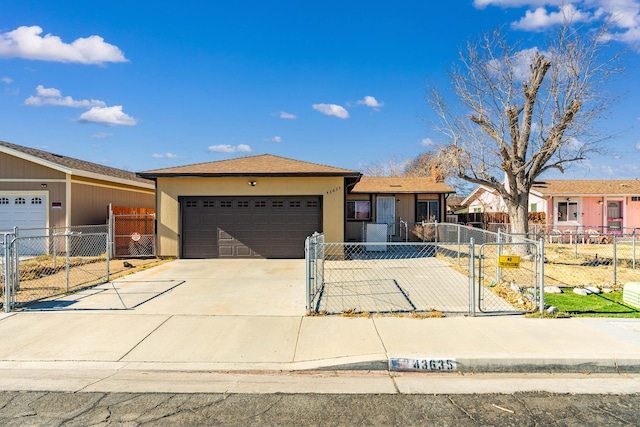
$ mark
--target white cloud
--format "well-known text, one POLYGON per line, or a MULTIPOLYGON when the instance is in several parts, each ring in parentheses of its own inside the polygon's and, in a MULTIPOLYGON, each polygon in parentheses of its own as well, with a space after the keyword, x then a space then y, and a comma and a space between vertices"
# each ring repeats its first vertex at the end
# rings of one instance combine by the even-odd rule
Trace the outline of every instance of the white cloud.
POLYGON ((61 97, 61 91, 57 89, 53 88, 44 88, 43 85, 38 85, 36 89, 38 96, 47 97, 61 97))
POLYGON ((263 138, 263 141, 268 142, 273 142, 280 143, 283 141, 282 137, 278 136, 275 136, 271 138, 263 138))
POLYGON ((106 107, 106 103, 104 101, 96 100, 73 100, 70 96, 62 97, 60 90, 53 88, 44 88, 41 84, 36 88, 37 96, 31 96, 25 100, 24 104, 28 106, 44 106, 48 105, 57 106, 64 106, 76 108, 88 108, 96 106, 99 107, 106 107))
POLYGON ((129 116, 122 111, 122 106, 103 107, 95 106, 80 116, 78 120, 79 122, 100 124, 110 126, 116 125, 129 126, 133 126, 137 124, 137 120, 129 116))
POLYGON ((528 31, 532 31, 541 30, 555 25, 559 25, 566 21, 575 22, 587 22, 593 19, 591 14, 578 10, 573 4, 567 4, 560 7, 557 12, 548 12, 544 7, 540 7, 532 11, 530 10, 526 11, 525 16, 518 21, 512 23, 512 28, 528 31))
POLYGON ((84 38, 79 38, 70 43, 63 42, 60 37, 49 34, 41 36, 43 29, 38 26, 22 26, 10 32, 0 33, 0 56, 11 58, 18 58, 59 62, 68 62, 86 64, 101 64, 105 62, 124 62, 128 61, 121 50, 116 46, 105 42, 102 37, 95 35, 84 38))
POLYGON ((14 80, 8 77, 4 77, 0 79, 3 82, 7 84, 11 84, 13 81, 14 80))
POLYGON ((314 110, 318 111, 323 114, 329 116, 334 116, 343 119, 349 118, 349 114, 347 110, 343 107, 339 105, 335 104, 327 104, 321 103, 323 104, 313 104, 312 107, 314 110))
POLYGON ((99 139, 106 138, 114 135, 112 134, 114 133, 99 132, 101 133, 96 133, 91 135, 91 138, 95 138, 99 139))
POLYGON ((240 144, 235 146, 227 144, 222 144, 218 145, 213 145, 208 147, 208 151, 213 152, 229 153, 242 152, 251 152, 252 150, 250 146, 245 144, 240 144))
POLYGON ((152 157, 155 158, 162 159, 160 158, 174 159, 179 158, 179 156, 175 154, 168 152, 166 153, 156 153, 152 154, 152 157))
POLYGON ((635 144, 635 149, 640 151, 640 142, 639 142, 635 144))
POLYGON ((433 142, 430 138, 425 138, 420 141, 419 145, 423 147, 428 147, 433 146, 434 143, 433 142))
POLYGON ((513 7, 519 8, 527 6, 532 7, 532 6, 559 5, 567 3, 567 0, 474 0, 473 4, 475 8, 482 9, 488 6, 495 6, 504 8, 513 7))
POLYGON ((474 6, 479 9, 483 9, 489 6, 494 6, 504 8, 527 8, 524 16, 511 24, 513 28, 529 31, 539 31, 554 25, 562 24, 565 18, 573 22, 598 22, 609 26, 610 32, 602 39, 607 40, 613 40, 630 45, 640 50, 640 0, 474 0, 474 6))
MULTIPOLYGON (((530 76, 530 65, 536 52, 537 52, 546 57, 551 57, 550 53, 546 51, 540 51, 536 46, 528 49, 524 49, 515 53, 513 57, 510 59, 514 80, 522 82, 528 80, 530 76)), ((489 72, 498 75, 502 72, 502 69, 506 66, 504 62, 498 59, 494 59, 487 62, 486 66, 489 72)))
POLYGON ((375 108, 376 109, 381 107, 385 104, 377 101, 375 97, 371 96, 365 96, 363 100, 358 100, 357 103, 359 105, 364 105, 375 108))
MULTIPOLYGON (((55 88, 49 88, 39 85, 36 89, 37 96, 31 96, 25 100, 24 105, 31 106, 63 106, 77 108, 91 108, 79 116, 78 121, 85 123, 93 123, 111 126, 111 125, 134 126, 139 122, 122 111, 123 106, 116 106, 108 107, 104 101, 92 99, 90 100, 75 100, 69 96, 63 97, 61 91, 55 88)), ((112 135, 111 134, 98 134, 91 137, 100 138, 112 135)))
POLYGON ((293 114, 282 111, 282 112, 279 113, 279 118, 286 119, 297 119, 297 116, 293 114))

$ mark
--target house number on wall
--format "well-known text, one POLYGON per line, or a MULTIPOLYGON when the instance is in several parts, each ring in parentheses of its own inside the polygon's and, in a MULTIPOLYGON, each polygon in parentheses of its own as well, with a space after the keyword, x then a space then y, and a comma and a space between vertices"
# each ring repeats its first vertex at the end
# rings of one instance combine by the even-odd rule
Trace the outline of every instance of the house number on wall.
POLYGON ((330 194, 341 191, 342 189, 342 187, 341 186, 337 186, 332 189, 327 191, 326 193, 327 195, 330 194))

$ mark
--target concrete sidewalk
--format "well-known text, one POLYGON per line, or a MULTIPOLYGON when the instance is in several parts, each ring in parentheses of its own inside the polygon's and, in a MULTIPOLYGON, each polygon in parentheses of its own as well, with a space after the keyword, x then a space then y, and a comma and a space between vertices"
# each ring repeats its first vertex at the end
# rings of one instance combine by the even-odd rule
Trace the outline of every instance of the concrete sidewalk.
POLYGON ((34 372, 71 381, 75 378, 82 384, 125 376, 130 372, 197 373, 223 371, 371 370, 383 372, 389 370, 391 361, 396 368, 414 367, 462 373, 517 372, 603 373, 640 372, 640 321, 633 319, 529 319, 522 317, 456 317, 423 319, 391 317, 308 317, 304 315, 304 271, 299 261, 236 263, 186 262, 180 259, 96 288, 22 311, 0 316, 0 369, 3 373, 0 388, 7 387, 6 381, 29 378, 34 372))

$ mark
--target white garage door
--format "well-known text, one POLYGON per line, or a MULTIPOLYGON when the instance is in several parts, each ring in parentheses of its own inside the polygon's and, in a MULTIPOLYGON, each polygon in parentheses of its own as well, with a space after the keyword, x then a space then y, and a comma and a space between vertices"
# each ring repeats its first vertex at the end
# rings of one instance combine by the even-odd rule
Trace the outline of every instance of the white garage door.
POLYGON ((40 194, 36 195, 22 194, 6 194, 0 193, 0 231, 12 231, 14 227, 23 228, 46 228, 46 212, 47 204, 46 197, 40 194))

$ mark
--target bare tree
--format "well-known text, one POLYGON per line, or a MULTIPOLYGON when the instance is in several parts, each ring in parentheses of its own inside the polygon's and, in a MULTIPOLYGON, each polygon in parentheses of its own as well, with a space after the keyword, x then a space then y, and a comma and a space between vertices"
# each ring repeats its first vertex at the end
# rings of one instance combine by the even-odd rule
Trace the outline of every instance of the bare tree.
POLYGON ((405 175, 405 169, 412 159, 405 159, 401 160, 394 156, 393 156, 386 159, 367 164, 361 164, 359 167, 361 173, 370 176, 401 176, 405 175))
POLYGON ((462 179, 497 190, 505 202, 513 229, 517 233, 528 233, 528 206, 529 192, 536 178, 544 172, 554 168, 562 171, 573 162, 584 160, 589 153, 598 150, 603 139, 592 132, 595 120, 601 118, 613 101, 604 94, 610 77, 621 71, 616 66, 621 53, 602 59, 604 30, 597 32, 582 32, 566 22, 545 48, 523 49, 516 44, 509 44, 502 29, 486 35, 477 43, 468 43, 465 50, 459 53, 460 66, 450 72, 449 79, 458 102, 453 103, 436 90, 432 90, 428 99, 439 118, 438 128, 446 138, 437 155, 439 162, 462 179), (459 110, 452 110, 453 105, 460 106, 459 110))
POLYGON ((411 177, 432 177, 437 181, 445 181, 455 190, 457 195, 468 195, 472 189, 470 183, 458 177, 455 171, 441 164, 440 156, 436 153, 429 151, 418 155, 414 158, 409 160, 404 168, 403 175, 411 177))

